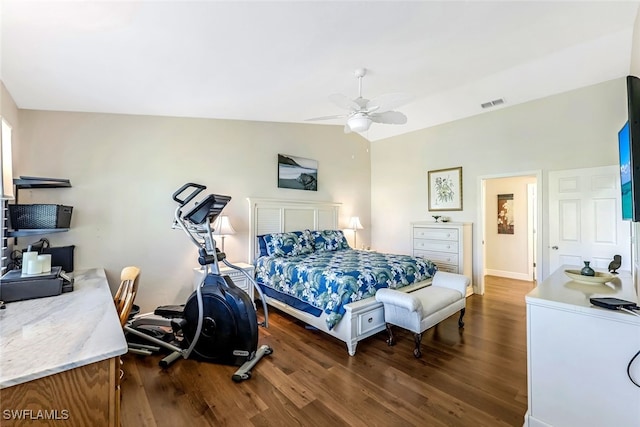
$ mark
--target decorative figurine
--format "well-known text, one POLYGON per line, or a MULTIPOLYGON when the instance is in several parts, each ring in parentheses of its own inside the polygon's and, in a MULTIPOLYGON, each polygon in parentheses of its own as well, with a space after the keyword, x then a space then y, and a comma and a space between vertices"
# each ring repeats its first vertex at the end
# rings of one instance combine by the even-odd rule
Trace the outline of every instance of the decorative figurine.
POLYGON ((438 221, 441 216, 439 215, 434 215, 432 216, 435 220, 435 222, 439 222, 438 221))
POLYGON ((608 271, 613 274, 618 274, 616 270, 621 267, 621 255, 614 255, 613 259, 610 263, 608 267, 608 271))

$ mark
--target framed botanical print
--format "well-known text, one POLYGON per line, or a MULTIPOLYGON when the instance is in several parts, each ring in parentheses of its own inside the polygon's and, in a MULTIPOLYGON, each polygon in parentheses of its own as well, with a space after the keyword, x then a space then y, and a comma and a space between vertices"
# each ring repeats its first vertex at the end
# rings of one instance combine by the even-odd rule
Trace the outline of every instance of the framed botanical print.
POLYGON ((428 207, 429 211, 458 211, 462 210, 462 167, 428 171, 428 207))

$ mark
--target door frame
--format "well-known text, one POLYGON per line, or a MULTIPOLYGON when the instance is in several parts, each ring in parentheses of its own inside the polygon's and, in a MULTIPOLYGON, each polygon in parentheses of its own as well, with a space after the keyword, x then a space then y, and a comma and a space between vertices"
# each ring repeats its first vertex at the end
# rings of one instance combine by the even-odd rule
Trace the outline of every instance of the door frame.
POLYGON ((542 170, 527 171, 495 174, 478 176, 478 194, 480 195, 478 199, 478 231, 475 245, 477 257, 475 270, 476 272, 474 292, 483 295, 485 290, 484 278, 486 269, 485 260, 485 238, 486 236, 485 223, 487 217, 485 200, 486 196, 486 181, 492 179, 497 179, 512 178, 524 176, 535 176, 537 189, 536 200, 536 221, 535 225, 536 235, 535 245, 536 249, 535 257, 536 261, 535 276, 538 281, 542 280, 543 264, 542 249, 543 245, 541 240, 543 235, 541 225, 542 217, 543 181, 543 175, 542 170))
POLYGON ((536 237, 538 232, 536 228, 537 226, 537 190, 537 183, 527 184, 528 210, 528 222, 527 226, 528 240, 528 275, 532 281, 537 280, 536 272, 534 266, 537 265, 536 251, 537 247, 536 237))

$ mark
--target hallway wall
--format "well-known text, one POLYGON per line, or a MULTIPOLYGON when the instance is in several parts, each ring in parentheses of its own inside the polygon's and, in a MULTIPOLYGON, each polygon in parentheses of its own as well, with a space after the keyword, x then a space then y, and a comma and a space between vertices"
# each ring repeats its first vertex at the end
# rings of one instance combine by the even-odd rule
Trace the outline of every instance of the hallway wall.
POLYGON ((527 188, 528 184, 536 183, 536 176, 524 176, 492 179, 486 180, 485 194, 485 274, 522 280, 532 280, 529 275, 528 196, 527 188), (509 214, 513 219, 513 234, 499 233, 499 217, 503 222, 505 215, 499 215, 502 209, 498 202, 498 195, 512 195, 513 199, 510 204, 511 208, 509 214))

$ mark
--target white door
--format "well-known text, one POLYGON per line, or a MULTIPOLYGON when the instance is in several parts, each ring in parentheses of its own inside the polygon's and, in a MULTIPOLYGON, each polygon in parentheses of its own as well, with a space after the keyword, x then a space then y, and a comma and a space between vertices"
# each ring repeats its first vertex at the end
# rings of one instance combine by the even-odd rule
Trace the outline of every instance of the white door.
POLYGON ((585 261, 590 261, 590 265, 594 268, 606 269, 615 254, 622 255, 622 270, 631 271, 631 255, 630 222, 621 220, 620 183, 618 165, 602 167, 549 172, 549 273, 554 271, 563 264, 583 266, 585 261))

